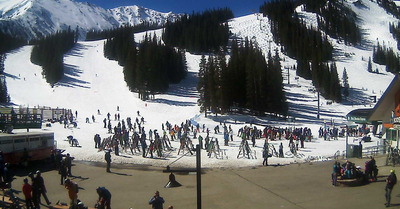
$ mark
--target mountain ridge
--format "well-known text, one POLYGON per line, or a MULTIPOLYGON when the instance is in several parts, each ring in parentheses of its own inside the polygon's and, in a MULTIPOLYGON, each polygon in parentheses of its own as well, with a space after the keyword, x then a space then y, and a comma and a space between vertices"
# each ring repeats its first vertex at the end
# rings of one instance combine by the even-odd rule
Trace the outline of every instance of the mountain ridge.
POLYGON ((168 21, 173 21, 177 18, 179 18, 179 14, 158 12, 154 10, 135 5, 131 6, 119 7, 107 10, 103 8, 90 3, 76 2, 72 0, 57 0, 53 1, 39 0, 9 0, 11 1, 2 0, 0 3, 0 31, 18 37, 22 37, 29 40, 52 34, 60 30, 66 30, 70 27, 75 30, 77 27, 80 35, 80 39, 84 39, 85 31, 92 30, 101 30, 113 28, 125 25, 134 25, 146 22, 153 24, 163 25, 168 21))

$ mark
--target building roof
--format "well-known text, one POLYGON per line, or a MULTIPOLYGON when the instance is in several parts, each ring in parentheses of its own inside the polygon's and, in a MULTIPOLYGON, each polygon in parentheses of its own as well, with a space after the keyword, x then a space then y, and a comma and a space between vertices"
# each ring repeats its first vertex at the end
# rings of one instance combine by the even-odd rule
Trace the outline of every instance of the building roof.
POLYGON ((369 116, 368 121, 384 121, 388 115, 391 115, 391 112, 394 111, 395 107, 395 98, 396 94, 400 89, 400 78, 397 74, 388 87, 385 92, 379 100, 377 104, 375 106, 372 112, 369 116))
POLYGON ((350 112, 346 115, 346 117, 348 121, 352 121, 358 123, 367 123, 370 115, 373 111, 373 109, 371 108, 366 108, 364 109, 356 109, 350 112))

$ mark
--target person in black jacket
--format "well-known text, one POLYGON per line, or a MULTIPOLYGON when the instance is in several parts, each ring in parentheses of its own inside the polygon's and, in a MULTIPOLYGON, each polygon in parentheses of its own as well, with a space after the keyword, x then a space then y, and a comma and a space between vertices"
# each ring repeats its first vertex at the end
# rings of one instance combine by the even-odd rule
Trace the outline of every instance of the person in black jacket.
POLYGON ((386 186, 385 191, 386 191, 385 195, 386 199, 386 204, 385 202, 386 207, 389 207, 390 205, 391 197, 391 193, 395 184, 397 183, 397 178, 394 170, 391 170, 390 173, 391 174, 387 177, 386 182, 387 183, 386 186))
POLYGON ((44 198, 47 204, 48 205, 52 204, 51 203, 48 198, 46 193, 47 193, 46 187, 45 186, 43 176, 42 178, 41 173, 39 170, 36 172, 36 176, 33 179, 32 188, 33 186, 33 198, 34 204, 36 208, 40 208, 39 204, 41 195, 43 195, 44 198))
POLYGON ((59 168, 59 173, 61 176, 61 183, 59 184, 63 185, 64 183, 64 181, 67 177, 68 172, 67 171, 67 167, 65 161, 66 160, 62 160, 62 161, 59 168))
POLYGON ((107 163, 106 173, 107 172, 111 172, 110 169, 111 160, 111 156, 110 151, 106 151, 105 156, 105 160, 107 163))

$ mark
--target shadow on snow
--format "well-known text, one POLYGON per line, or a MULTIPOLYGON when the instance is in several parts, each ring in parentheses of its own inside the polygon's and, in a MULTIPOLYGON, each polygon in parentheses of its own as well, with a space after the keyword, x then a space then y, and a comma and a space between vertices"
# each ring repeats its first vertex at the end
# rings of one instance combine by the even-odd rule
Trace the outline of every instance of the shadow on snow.
POLYGON ((81 73, 82 75, 82 70, 79 69, 78 66, 71 65, 67 64, 65 64, 64 67, 64 75, 62 79, 56 84, 59 86, 72 87, 89 88, 88 86, 84 86, 91 83, 89 82, 78 79, 74 77, 80 77, 81 73))

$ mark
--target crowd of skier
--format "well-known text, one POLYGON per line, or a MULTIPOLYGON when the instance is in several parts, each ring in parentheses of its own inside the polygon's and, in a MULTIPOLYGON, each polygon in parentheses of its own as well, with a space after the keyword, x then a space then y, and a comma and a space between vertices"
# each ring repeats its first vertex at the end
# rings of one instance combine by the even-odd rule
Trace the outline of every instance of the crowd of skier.
MULTIPOLYGON (((296 128, 289 127, 284 128, 269 126, 262 127, 252 124, 243 126, 235 133, 230 123, 222 122, 213 127, 208 127, 204 124, 200 124, 193 120, 187 120, 178 124, 172 124, 168 121, 161 124, 161 129, 145 129, 146 123, 145 118, 138 112, 135 118, 132 117, 122 118, 117 110, 112 119, 112 114, 107 113, 103 120, 103 126, 108 136, 101 138, 100 133, 94 134, 94 147, 100 151, 112 152, 118 156, 122 152, 134 155, 140 155, 144 158, 167 158, 172 152, 177 151, 178 155, 188 153, 192 154, 195 149, 195 144, 192 140, 197 140, 200 148, 206 150, 210 157, 214 155, 218 158, 224 158, 224 154, 226 155, 220 147, 219 141, 222 141, 224 146, 233 146, 234 137, 239 137, 242 141, 239 149, 238 159, 242 153, 244 157, 252 158, 256 158, 256 153, 251 153, 249 141, 252 147, 256 147, 256 141, 261 140, 263 144, 269 141, 289 140, 289 147, 292 152, 296 151, 300 148, 304 148, 304 142, 311 141, 312 138, 311 129, 302 127, 296 128), (175 144, 170 141, 179 141, 178 145, 175 144)), ((277 157, 284 157, 283 151, 283 147, 281 144, 277 157)), ((266 147, 264 144, 263 148, 265 151, 266 147)))

